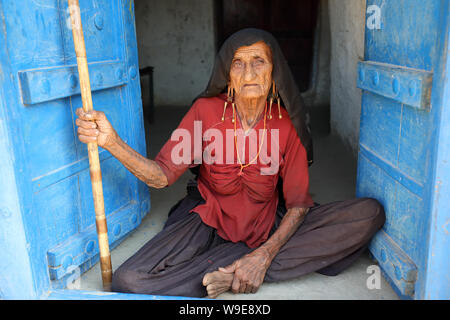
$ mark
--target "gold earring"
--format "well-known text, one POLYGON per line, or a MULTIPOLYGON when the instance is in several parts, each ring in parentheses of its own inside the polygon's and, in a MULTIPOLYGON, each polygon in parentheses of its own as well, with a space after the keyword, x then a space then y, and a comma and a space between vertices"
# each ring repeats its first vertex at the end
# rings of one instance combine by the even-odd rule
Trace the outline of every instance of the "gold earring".
POLYGON ((269 103, 269 114, 268 118, 271 119, 272 119, 272 115, 271 111, 273 102, 275 86, 274 80, 272 83, 272 93, 270 94, 269 103))
POLYGON ((279 119, 282 119, 281 110, 280 111, 281 105, 280 98, 278 92, 277 93, 277 99, 278 109, 279 115, 279 119))
POLYGON ((232 102, 232 110, 233 112, 232 123, 235 123, 235 104, 236 103, 232 102))
POLYGON ((275 83, 273 81, 273 93, 276 99, 277 99, 278 111, 279 115, 279 119, 282 119, 281 110, 281 105, 279 93, 276 89, 275 87, 275 83))
MULTIPOLYGON (((227 99, 224 104, 224 106, 222 118, 222 123, 225 119, 225 116, 226 108, 228 104, 228 103, 232 103, 233 109, 233 111, 234 111, 233 92, 233 88, 230 86, 228 86, 227 93, 227 99)), ((233 123, 234 121, 234 119, 233 117, 232 121, 233 123)), ((234 112, 233 112, 233 116, 234 118, 234 112)))

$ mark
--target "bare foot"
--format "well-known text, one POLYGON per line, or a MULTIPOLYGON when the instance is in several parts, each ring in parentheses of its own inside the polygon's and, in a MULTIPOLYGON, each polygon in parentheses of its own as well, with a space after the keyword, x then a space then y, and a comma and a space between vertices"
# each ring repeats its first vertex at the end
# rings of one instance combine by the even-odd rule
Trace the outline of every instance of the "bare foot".
POLYGON ((203 281, 203 285, 206 286, 209 298, 215 298, 219 295, 229 290, 230 290, 232 284, 234 273, 226 273, 219 271, 208 273, 204 276, 203 281))

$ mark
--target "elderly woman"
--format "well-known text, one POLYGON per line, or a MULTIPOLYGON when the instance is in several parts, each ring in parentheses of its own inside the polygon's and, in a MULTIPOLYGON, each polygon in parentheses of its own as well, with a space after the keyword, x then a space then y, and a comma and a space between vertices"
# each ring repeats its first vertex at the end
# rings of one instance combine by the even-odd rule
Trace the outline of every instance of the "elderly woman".
POLYGON ((104 113, 94 111, 87 113, 78 108, 76 121, 80 141, 85 143, 95 141, 113 155, 137 177, 153 188, 163 188, 171 185, 189 168, 198 167, 196 181, 188 184, 188 194, 170 210, 168 219, 163 229, 116 270, 113 276, 113 290, 121 292, 202 297, 213 297, 230 290, 235 293, 255 293, 264 281, 269 282, 291 279, 314 271, 329 275, 336 275, 350 265, 366 247, 375 232, 381 228, 385 219, 384 210, 376 200, 363 198, 316 206, 309 195, 308 162, 312 160, 312 145, 300 94, 275 39, 266 32, 254 29, 245 29, 231 36, 221 48, 207 89, 198 97, 173 134, 153 161, 136 153, 115 132, 104 113), (284 108, 279 104, 282 97, 284 108))

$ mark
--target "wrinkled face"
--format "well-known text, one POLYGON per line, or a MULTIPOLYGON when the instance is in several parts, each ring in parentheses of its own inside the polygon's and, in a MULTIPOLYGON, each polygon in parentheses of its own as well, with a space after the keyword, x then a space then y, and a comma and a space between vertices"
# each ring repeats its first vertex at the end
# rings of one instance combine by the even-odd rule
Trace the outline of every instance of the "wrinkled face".
POLYGON ((272 83, 272 71, 273 67, 272 60, 272 55, 270 47, 261 41, 248 46, 243 46, 237 49, 233 58, 230 69, 230 84, 235 90, 236 97, 247 98, 254 98, 267 97, 269 91, 272 83))

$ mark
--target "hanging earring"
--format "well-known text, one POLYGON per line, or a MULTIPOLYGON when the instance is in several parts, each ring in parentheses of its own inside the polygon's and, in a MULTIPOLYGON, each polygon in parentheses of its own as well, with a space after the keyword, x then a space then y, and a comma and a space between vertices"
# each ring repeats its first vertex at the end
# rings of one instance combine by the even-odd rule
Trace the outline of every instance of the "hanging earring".
POLYGON ((275 84, 273 80, 272 87, 272 93, 270 94, 269 103, 269 114, 268 118, 271 119, 272 119, 272 115, 271 111, 274 97, 275 84))
POLYGON ((235 110, 234 93, 234 89, 232 86, 231 88, 229 100, 231 102, 232 106, 233 113, 232 122, 233 124, 235 121, 235 110))
POLYGON ((232 102, 232 110, 233 112, 232 123, 235 123, 235 116, 236 118, 235 113, 235 104, 236 103, 232 102))
POLYGON ((281 110, 280 111, 281 105, 280 98, 278 92, 277 93, 277 99, 278 109, 279 115, 279 119, 282 119, 281 110))
POLYGON ((275 88, 275 84, 273 81, 273 89, 274 87, 273 92, 275 93, 273 93, 277 101, 279 117, 279 119, 282 119, 281 110, 281 105, 279 93, 275 88))
MULTIPOLYGON (((228 103, 232 103, 233 108, 234 110, 233 93, 233 88, 230 86, 228 86, 227 93, 227 99, 224 104, 223 114, 221 119, 223 123, 224 119, 225 121, 225 116, 226 108, 228 104, 228 103)), ((234 111, 233 113, 233 117, 232 122, 234 122, 234 111)))

